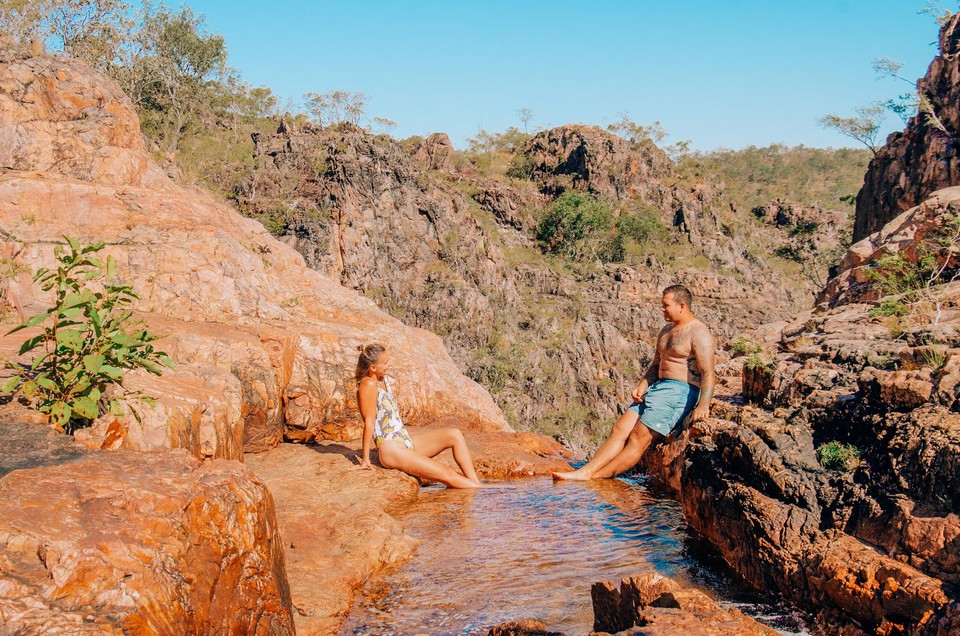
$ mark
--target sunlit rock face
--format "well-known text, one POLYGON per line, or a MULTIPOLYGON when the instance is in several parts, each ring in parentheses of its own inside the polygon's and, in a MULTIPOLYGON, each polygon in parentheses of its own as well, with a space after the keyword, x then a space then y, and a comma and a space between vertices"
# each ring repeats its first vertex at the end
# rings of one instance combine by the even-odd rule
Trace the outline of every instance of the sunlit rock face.
POLYGON ((955 16, 940 28, 939 54, 931 63, 925 76, 917 81, 917 88, 927 98, 936 121, 923 112, 912 118, 903 132, 892 134, 870 163, 864 181, 864 185, 857 197, 854 240, 858 241, 877 231, 903 212, 919 204, 936 190, 960 184, 960 159, 957 152, 956 137, 960 129, 960 14, 955 16))
POLYGON ((701 634, 715 636, 774 636, 779 633, 734 608, 722 608, 706 594, 694 588, 686 588, 669 578, 659 574, 647 574, 623 579, 618 585, 614 582, 594 582, 591 591, 595 615, 594 632, 602 634, 701 634), (642 628, 641 632, 635 631, 638 626, 642 628))
POLYGON ((5 632, 83 634, 293 634, 293 614, 273 500, 264 483, 239 462, 223 460, 201 462, 184 450, 149 453, 129 451, 81 451, 60 437, 48 439, 50 432, 43 425, 18 423, 5 418, 1 442, 17 446, 17 438, 33 440, 26 464, 1 461, 17 469, 0 478, 0 621, 5 632))
POLYGON ((800 314, 794 322, 761 328, 754 335, 768 349, 768 361, 760 367, 742 357, 725 364, 720 376, 728 377, 736 364, 743 364, 743 394, 722 383, 712 419, 694 425, 646 455, 644 465, 680 494, 688 521, 721 550, 726 560, 755 588, 776 591, 816 614, 824 629, 849 629, 856 623, 867 633, 946 634, 957 625, 955 587, 960 581, 960 413, 960 286, 950 280, 923 288, 922 297, 896 316, 878 312, 883 294, 870 270, 884 254, 900 254, 907 263, 916 263, 932 244, 936 262, 945 263, 951 248, 936 237, 957 215, 960 188, 948 188, 890 221, 883 229, 854 245, 823 293, 817 310, 800 314), (838 444, 856 449, 857 455, 840 456, 838 444))
MULTIPOLYGON (((18 48, 5 48, 0 57, 0 189, 0 223, 5 231, 0 253, 10 262, 29 269, 53 264, 53 248, 68 234, 84 242, 104 241, 118 265, 118 278, 141 294, 135 308, 153 331, 168 336, 160 343, 181 365, 161 378, 130 376, 131 387, 159 397, 157 409, 140 408, 140 419, 98 421, 87 440, 93 445, 142 449, 186 448, 199 457, 240 458, 243 451, 267 450, 283 439, 348 439, 360 436, 353 377, 358 345, 382 341, 393 353, 393 368, 410 425, 452 416, 476 430, 507 430, 504 416, 487 393, 460 373, 435 335, 405 326, 377 309, 375 304, 307 267, 299 253, 274 239, 259 223, 245 218, 207 192, 172 182, 145 151, 134 109, 116 83, 77 62, 49 54, 34 56, 18 48)), ((6 299, 29 314, 47 301, 24 272, 8 281, 6 299)), ((15 355, 20 342, 13 337, 0 343, 4 353, 15 355)))
MULTIPOLYGON (((668 156, 651 144, 633 144, 596 126, 562 126, 535 134, 513 157, 523 164, 522 177, 497 177, 483 172, 462 153, 454 153, 443 135, 401 142, 345 123, 327 127, 285 121, 274 134, 255 134, 254 173, 237 190, 238 203, 251 214, 274 219, 278 234, 303 255, 308 265, 371 298, 401 321, 439 333, 458 366, 488 389, 514 425, 550 430, 556 422, 577 428, 582 420, 614 420, 620 403, 653 354, 650 343, 664 323, 659 307, 661 289, 682 281, 696 295, 697 313, 721 335, 731 336, 747 326, 788 316, 794 305, 808 299, 745 249, 744 241, 721 223, 717 211, 726 205, 719 189, 705 184, 677 185, 678 175, 668 156), (658 246, 637 266, 617 263, 571 267, 544 257, 536 240, 540 217, 561 193, 572 190, 589 194, 615 210, 641 208, 656 216, 657 227, 698 256, 667 267, 658 246)), ((574 434, 563 438, 572 447, 579 446, 574 434)))

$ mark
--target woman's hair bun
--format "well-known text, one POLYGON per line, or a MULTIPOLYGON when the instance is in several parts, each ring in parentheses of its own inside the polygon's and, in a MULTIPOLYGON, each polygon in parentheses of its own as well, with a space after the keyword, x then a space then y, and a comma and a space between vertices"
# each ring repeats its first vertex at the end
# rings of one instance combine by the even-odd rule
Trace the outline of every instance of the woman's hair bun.
POLYGON ((358 345, 357 347, 357 351, 361 353, 363 353, 365 346, 363 345, 358 345))

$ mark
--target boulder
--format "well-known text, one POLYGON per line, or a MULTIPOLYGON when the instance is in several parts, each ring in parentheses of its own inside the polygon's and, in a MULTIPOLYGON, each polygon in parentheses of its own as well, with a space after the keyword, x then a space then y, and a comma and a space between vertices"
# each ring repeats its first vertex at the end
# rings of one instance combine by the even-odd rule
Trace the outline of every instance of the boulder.
POLYGON ((0 622, 16 633, 94 633, 293 634, 294 626, 283 553, 272 497, 262 481, 236 461, 218 460, 202 463, 185 451, 146 453, 123 451, 86 453, 67 461, 50 459, 33 468, 13 470, 0 480, 0 622))
POLYGON ((779 633, 733 608, 723 608, 702 591, 692 588, 686 588, 669 578, 657 573, 622 579, 619 590, 614 582, 595 582, 591 590, 595 615, 594 634, 614 633, 660 636, 679 634, 694 636, 773 636, 779 633))
POLYGON ((378 469, 367 471, 353 470, 355 451, 333 441, 316 445, 283 444, 265 453, 246 456, 245 462, 269 488, 276 500, 277 517, 283 542, 297 634, 306 636, 336 633, 352 603, 354 595, 371 573, 409 559, 416 547, 416 542, 405 534, 399 522, 384 511, 388 506, 415 499, 418 487, 416 480, 398 471, 378 469))

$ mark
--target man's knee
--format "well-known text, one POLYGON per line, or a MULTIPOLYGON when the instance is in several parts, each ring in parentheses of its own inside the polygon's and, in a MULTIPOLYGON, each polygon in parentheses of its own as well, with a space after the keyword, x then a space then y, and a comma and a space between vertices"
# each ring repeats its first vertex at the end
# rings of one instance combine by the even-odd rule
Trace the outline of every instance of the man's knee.
POLYGON ((614 424, 611 434, 611 437, 618 437, 626 439, 637 426, 638 420, 632 418, 622 417, 614 424))
POLYGON ((653 440, 653 436, 648 427, 639 421, 630 434, 630 440, 635 443, 644 444, 648 444, 653 440))

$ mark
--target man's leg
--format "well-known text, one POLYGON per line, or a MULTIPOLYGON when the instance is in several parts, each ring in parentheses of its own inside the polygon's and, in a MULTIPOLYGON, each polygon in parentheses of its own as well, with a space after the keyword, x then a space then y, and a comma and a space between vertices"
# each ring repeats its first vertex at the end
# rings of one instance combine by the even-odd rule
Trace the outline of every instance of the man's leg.
POLYGON ((653 440, 655 435, 659 437, 659 433, 652 431, 641 422, 632 431, 622 451, 613 459, 593 474, 593 479, 602 479, 611 478, 633 467, 638 462, 645 451, 653 440))
POLYGON ((614 425, 610 435, 590 461, 576 471, 568 472, 553 472, 553 479, 574 480, 586 481, 593 478, 595 472, 602 468, 621 453, 624 449, 627 442, 639 419, 638 414, 631 410, 627 410, 617 421, 614 425))

